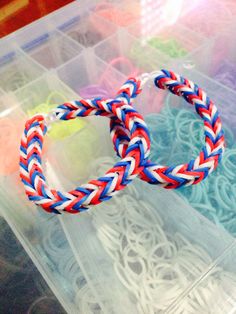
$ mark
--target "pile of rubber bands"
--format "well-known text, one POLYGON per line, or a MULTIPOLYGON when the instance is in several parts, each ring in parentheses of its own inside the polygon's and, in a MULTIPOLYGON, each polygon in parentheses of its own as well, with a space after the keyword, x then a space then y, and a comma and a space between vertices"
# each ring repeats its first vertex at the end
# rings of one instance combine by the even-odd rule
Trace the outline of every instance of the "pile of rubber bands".
POLYGON ((200 33, 208 38, 215 35, 220 32, 224 31, 230 24, 234 18, 236 13, 236 9, 235 2, 231 0, 229 1, 217 2, 213 0, 206 1, 202 1, 198 6, 198 10, 194 10, 194 14, 188 14, 187 17, 182 17, 182 23, 187 26, 195 32, 200 33), (207 19, 203 18, 204 16, 204 12, 208 12, 207 19))
MULTIPOLYGON (((222 226, 233 235, 236 236, 236 184, 235 182, 236 148, 234 136, 229 128, 224 127, 225 136, 227 145, 222 164, 208 180, 201 182, 192 189, 181 189, 177 192, 185 197, 191 205, 205 216, 216 224, 222 226)), ((199 132, 201 125, 201 121, 197 120, 193 112, 187 108, 181 108, 181 110, 172 106, 170 97, 167 97, 165 105, 161 111, 157 114, 151 114, 146 117, 146 121, 150 131, 152 144, 151 158, 160 164, 164 160, 171 163, 175 163, 186 160, 197 153, 204 143, 204 139, 203 132, 199 132), (192 135, 190 143, 188 134, 192 135), (161 155, 156 154, 161 151, 161 155)))
MULTIPOLYGON (((153 202, 147 200, 143 201, 140 191, 141 187, 131 185, 125 194, 110 206, 103 206, 92 213, 93 221, 97 234, 107 253, 111 257, 114 269, 119 279, 129 292, 133 301, 137 306, 138 313, 157 313, 166 311, 173 302, 180 297, 193 282, 204 274, 213 261, 212 257, 198 244, 191 241, 179 231, 170 230, 168 225, 161 217, 158 211, 165 213, 166 209, 159 205, 153 206, 153 202)), ((213 306, 215 313, 219 313, 223 304, 232 297, 235 290, 236 278, 235 274, 224 270, 223 267, 218 266, 214 271, 210 272, 204 281, 191 290, 185 301, 180 303, 180 308, 172 313, 189 313, 210 312, 213 306), (216 295, 220 298, 215 302, 216 295)), ((100 166, 102 160, 98 160, 92 170, 97 175, 103 170, 100 166)), ((174 199, 170 198, 169 204, 175 209, 174 199)), ((106 163, 112 164, 114 160, 107 158, 106 163)))
MULTIPOLYGON (((92 212, 92 221, 98 237, 111 259, 114 270, 121 282, 127 289, 131 299, 137 306, 138 313, 158 313, 158 310, 165 310, 177 297, 181 295, 194 280, 202 275, 213 261, 212 257, 202 248, 198 244, 194 244, 179 232, 168 232, 168 227, 157 211, 163 211, 162 207, 155 208, 151 202, 143 201, 138 186, 130 185, 122 197, 114 201, 111 205, 103 206, 92 212), (165 295, 165 291, 170 292, 165 295)), ((45 251, 45 262, 55 268, 60 275, 58 279, 65 287, 65 282, 70 284, 66 284, 66 288, 70 293, 72 300, 84 314, 100 313, 101 309, 73 254, 68 242, 64 238, 62 228, 58 220, 50 219, 41 231, 43 237, 42 246, 36 243, 38 249, 45 251)), ((210 308, 215 296, 219 294, 219 301, 214 309, 219 311, 221 302, 231 297, 230 291, 235 291, 236 278, 234 274, 226 271, 221 267, 217 267, 216 271, 209 273, 204 282, 189 294, 187 299, 176 313, 185 313, 184 310, 191 309, 193 313, 197 313, 196 309, 206 310, 210 308)), ((98 176, 104 172, 106 168, 114 164, 114 158, 98 158, 92 167, 91 174, 98 176)))
POLYGON ((36 244, 39 251, 43 251, 45 255, 45 262, 55 269, 59 275, 57 277, 57 281, 63 286, 64 286, 69 293, 72 301, 77 307, 80 312, 85 314, 90 313, 95 313, 91 310, 95 307, 99 307, 93 294, 90 289, 86 280, 77 262, 70 246, 64 235, 62 228, 59 221, 54 219, 46 221, 46 227, 42 231, 42 243, 38 243, 36 244))
POLYGON ((234 90, 236 87, 235 77, 236 75, 236 65, 228 60, 224 60, 223 63, 222 61, 213 75, 214 79, 230 88, 234 90))

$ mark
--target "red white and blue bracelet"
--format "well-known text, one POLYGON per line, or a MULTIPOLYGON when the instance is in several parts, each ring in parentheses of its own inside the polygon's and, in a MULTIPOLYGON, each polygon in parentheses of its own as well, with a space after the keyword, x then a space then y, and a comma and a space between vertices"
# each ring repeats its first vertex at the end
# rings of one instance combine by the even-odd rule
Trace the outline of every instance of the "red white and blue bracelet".
POLYGON ((217 108, 202 89, 192 82, 170 71, 163 70, 149 74, 145 74, 137 78, 129 78, 119 91, 115 99, 103 99, 99 98, 69 102, 59 106, 48 115, 36 115, 27 121, 21 141, 20 154, 20 176, 29 199, 47 211, 57 213, 63 212, 76 213, 86 210, 91 205, 95 205, 111 198, 117 191, 121 190, 137 176, 151 184, 159 184, 165 188, 178 188, 185 185, 197 184, 216 168, 224 151, 224 136, 217 108), (115 150, 122 159, 118 162, 103 176, 89 182, 69 192, 61 192, 49 188, 42 170, 42 156, 43 138, 47 131, 47 127, 53 120, 69 120, 78 117, 85 117, 93 115, 108 116, 111 120, 111 135, 115 150), (142 116, 131 106, 135 98, 141 92, 141 88, 149 79, 153 79, 157 87, 168 90, 174 94, 181 96, 188 102, 195 105, 196 111, 204 121, 205 139, 206 144, 197 158, 188 163, 175 166, 160 166, 148 160, 150 149, 150 141, 149 132, 142 116))
MULTIPOLYGON (((222 129, 221 121, 218 110, 214 104, 203 90, 191 81, 171 71, 163 70, 141 76, 142 85, 146 83, 149 79, 153 79, 156 86, 161 89, 167 89, 172 93, 183 98, 189 103, 195 106, 196 111, 203 120, 204 125, 205 145, 196 159, 191 160, 187 163, 174 166, 162 166, 147 159, 144 169, 139 175, 141 179, 151 184, 158 184, 167 189, 175 189, 185 185, 186 186, 198 183, 207 177, 217 166, 222 157, 225 147, 224 133, 222 129)), ((111 119, 110 126, 113 144, 118 156, 123 157, 126 152, 127 146, 130 140, 130 136, 123 124, 117 119, 111 119)), ((122 87, 118 93, 117 98, 127 102, 130 105, 133 101, 133 95, 129 90, 130 86, 127 84, 122 87)))
MULTIPOLYGON (((45 117, 42 115, 35 115, 25 123, 25 129, 21 140, 20 153, 20 176, 25 188, 26 193, 29 199, 49 212, 59 213, 63 211, 73 213, 77 213, 86 210, 88 205, 95 205, 111 198, 117 191, 121 190, 129 183, 143 170, 145 162, 150 152, 150 141, 147 127, 141 115, 136 112, 134 108, 118 100, 102 100, 98 98, 91 100, 85 100, 69 102, 59 106, 50 114, 45 117), (50 120, 69 120, 78 117, 87 117, 85 116, 98 115, 110 117, 118 117, 128 129, 130 133, 130 141, 123 159, 115 164, 114 167, 107 171, 105 175, 89 182, 69 192, 63 192, 57 191, 48 187, 42 168, 42 156, 43 138, 47 131, 47 125, 50 120)), ((137 93, 139 88, 139 84, 137 84, 137 93)))

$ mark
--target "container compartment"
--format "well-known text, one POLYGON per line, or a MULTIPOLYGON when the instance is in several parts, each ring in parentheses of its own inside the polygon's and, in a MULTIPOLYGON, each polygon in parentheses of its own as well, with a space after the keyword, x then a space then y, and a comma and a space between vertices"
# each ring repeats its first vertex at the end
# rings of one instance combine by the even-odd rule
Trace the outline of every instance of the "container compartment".
POLYGON ((48 34, 43 38, 41 42, 36 45, 30 46, 30 44, 25 47, 25 51, 35 60, 43 66, 48 69, 55 68, 80 54, 83 49, 83 47, 79 45, 69 38, 60 33, 55 31, 53 34, 48 34))
POLYGON ((158 23, 159 27, 152 27, 151 21, 143 24, 139 22, 135 25, 128 28, 129 33, 138 38, 141 38, 144 42, 164 55, 172 59, 179 59, 183 58, 187 56, 205 43, 206 39, 202 36, 193 32, 189 29, 183 26, 176 24, 169 26, 162 25, 161 23, 158 23), (148 29, 150 23, 151 31, 148 29))
POLYGON ((78 94, 83 98, 89 98, 100 97, 109 98, 113 97, 118 90, 125 81, 126 77, 124 76, 118 71, 113 67, 113 64, 108 64, 99 58, 95 56, 92 49, 88 49, 85 53, 63 66, 57 69, 58 77, 64 82, 78 94), (81 79, 77 80, 78 75, 81 79))
MULTIPOLYGON (((104 3, 98 3, 94 8, 93 12, 94 12, 100 17, 120 27, 126 27, 135 23, 139 17, 138 10, 134 12, 131 11, 126 9, 126 5, 124 6, 120 5, 120 6, 116 4, 107 2, 102 2, 104 3)), ((138 8, 136 7, 135 11, 138 8)))
POLYGON ((53 314, 64 314, 66 313, 54 295, 49 288, 39 272, 13 233, 6 221, 0 216, 0 224, 1 230, 0 234, 1 244, 1 267, 0 276, 1 280, 0 287, 1 292, 0 299, 0 308, 2 313, 22 313, 38 311, 49 311, 53 314))
POLYGON ((196 69, 209 76, 215 81, 220 83, 221 86, 226 86, 231 89, 234 90, 236 86, 235 81, 236 68, 235 47, 236 41, 234 38, 235 22, 229 24, 226 30, 219 35, 213 38, 207 43, 187 57, 189 60, 196 69))
POLYGON ((95 54, 110 65, 112 65, 118 70, 126 76, 134 76, 142 72, 152 71, 156 69, 160 68, 161 65, 168 64, 170 59, 157 51, 148 45, 148 44, 137 39, 128 33, 122 30, 118 33, 95 47, 95 54))
POLYGON ((89 1, 83 0, 79 1, 74 1, 69 4, 65 6, 60 10, 55 11, 43 18, 44 23, 62 31, 66 30, 68 28, 80 20, 86 12, 91 11, 93 11, 98 1, 99 0, 91 0, 89 1))
POLYGON ((7 92, 14 91, 20 88, 36 78, 40 76, 44 73, 44 69, 33 61, 32 59, 28 57, 19 50, 13 50, 9 49, 10 51, 6 54, 2 54, 3 51, 1 51, 0 62, 0 72, 1 78, 0 85, 1 89, 7 92))
POLYGON ((218 51, 215 55, 210 64, 209 72, 207 73, 207 67, 203 72, 209 74, 212 78, 221 84, 225 85, 235 91, 236 85, 235 81, 236 69, 236 59, 235 55, 236 49, 236 41, 234 35, 234 31, 236 25, 234 21, 229 28, 221 35, 217 36, 214 40, 212 44, 212 51, 218 51))
POLYGON ((78 18, 74 20, 74 22, 63 28, 63 31, 70 37, 81 45, 85 47, 91 47, 95 45, 99 42, 112 35, 116 32, 117 28, 115 25, 91 12, 84 12, 83 16, 78 16, 78 18))
POLYGON ((29 55, 34 60, 45 68, 49 69, 54 68, 62 64, 76 56, 82 51, 82 47, 66 36, 61 32, 59 30, 55 30, 53 25, 49 23, 45 23, 45 19, 41 19, 36 22, 29 25, 26 29, 22 29, 12 35, 13 39, 24 52, 29 55))
MULTIPOLYGON (((185 294, 194 283, 207 273, 212 264, 234 240, 227 233, 211 224, 174 193, 137 181, 107 204, 102 204, 91 210, 89 214, 81 215, 80 219, 76 220, 69 216, 63 216, 63 224, 76 257, 86 270, 89 281, 96 290, 99 296, 108 312, 117 313, 125 313, 126 309, 130 313, 164 313, 172 303, 185 294)), ((96 174, 101 173, 102 157, 94 168, 96 174)), ((104 164, 104 171, 108 164, 104 164)))
POLYGON ((197 33, 202 34, 206 38, 210 38, 216 36, 221 32, 223 33, 229 26, 231 22, 235 19, 236 11, 236 6, 235 2, 231 1, 207 0, 209 1, 200 1, 196 5, 195 9, 190 12, 180 20, 186 27, 192 30, 197 33), (207 12, 207 18, 205 17, 207 12))

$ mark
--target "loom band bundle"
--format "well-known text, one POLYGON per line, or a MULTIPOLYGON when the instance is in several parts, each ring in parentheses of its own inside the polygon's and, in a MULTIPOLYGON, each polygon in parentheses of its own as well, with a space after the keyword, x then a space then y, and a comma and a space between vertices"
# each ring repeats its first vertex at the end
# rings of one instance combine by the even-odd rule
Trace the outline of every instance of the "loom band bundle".
MULTIPOLYGON (((205 198, 207 201, 203 204, 196 202, 192 201, 191 196, 189 198, 188 194, 186 197, 189 201, 193 207, 210 220, 214 222, 217 226, 224 227, 230 234, 234 235, 235 233, 235 223, 236 219, 234 207, 232 204, 229 208, 229 206, 225 206, 221 209, 220 209, 218 204, 222 202, 218 200, 222 198, 222 193, 218 194, 213 194, 216 195, 209 198, 205 198)), ((207 192, 213 193, 214 189, 214 183, 213 185, 213 190, 212 188, 209 192, 209 188, 207 188, 207 192)))
MULTIPOLYGON (((105 212, 104 215, 108 223, 112 223, 113 224, 119 221, 121 216, 125 214, 124 213, 125 208, 121 210, 121 214, 117 209, 117 204, 113 204, 115 205, 111 205, 111 212, 105 212)), ((105 233, 106 233, 104 225, 104 222, 100 218, 95 215, 96 217, 96 221, 98 225, 98 227, 101 226, 104 234, 105 233)), ((116 232, 116 229, 112 230, 114 231, 111 231, 113 237, 116 232)), ((123 203, 123 198, 121 200, 123 203)), ((93 218, 95 218, 94 215, 93 218)))
MULTIPOLYGON (((160 114, 155 113, 148 115, 145 117, 147 121, 147 122, 151 129, 155 129, 155 127, 157 119, 158 119, 158 127, 161 129, 159 130, 164 130, 165 128, 165 133, 166 133, 172 132, 173 128, 173 125, 171 123, 167 123, 167 121, 165 115, 160 112, 160 114)), ((171 119, 172 122, 172 117, 170 117, 171 119)))
MULTIPOLYGON (((128 270, 127 268, 125 271, 125 277, 129 279, 128 281, 128 285, 126 285, 129 290, 131 288, 132 292, 134 292, 134 290, 130 284, 130 275, 128 272, 127 274, 128 270)), ((161 283, 160 279, 157 283, 156 281, 155 293, 154 297, 156 297, 157 293, 157 290, 161 283)), ((157 265, 158 269, 157 274, 160 274, 160 268, 163 266, 160 264, 157 265)), ((166 270, 166 266, 167 268, 169 267, 168 263, 167 265, 163 264, 166 270)), ((120 272, 117 272, 120 279, 122 280, 123 274, 120 278, 119 273, 120 272)), ((138 286, 139 292, 140 294, 140 286, 139 284, 138 286)), ((163 289, 161 294, 160 292, 160 295, 164 294, 163 293, 163 289)), ((175 298, 176 296, 176 292, 173 297, 175 298)), ((138 285, 136 285, 133 285, 133 288, 136 288, 134 287, 138 285)), ((183 277, 182 273, 181 275, 181 279, 183 277)), ((152 281, 152 286, 154 282, 155 281, 152 281)), ((171 266, 171 268, 173 272, 173 268, 171 266)), ((137 298, 140 300, 140 297, 137 298)), ((137 295, 138 293, 134 293, 137 295)), ((123 270, 123 268, 120 269, 123 270)), ((174 286, 176 286, 175 283, 174 286)), ((116 267, 116 264, 115 265, 116 267)), ((153 271, 153 268, 152 269, 153 271)))
POLYGON ((126 72, 127 71, 129 77, 135 77, 137 76, 139 71, 127 57, 123 56, 119 56, 115 58, 111 60, 110 60, 107 66, 100 79, 100 83, 101 85, 110 84, 110 87, 112 87, 111 80, 111 75, 110 71, 112 71, 112 68, 115 68, 123 72, 122 70, 124 67, 126 72))
POLYGON ((230 88, 235 89, 236 86, 235 81, 236 69, 236 65, 227 60, 223 61, 223 63, 222 64, 222 60, 219 61, 221 65, 218 68, 216 72, 214 67, 213 74, 214 79, 225 85, 230 88))
POLYGON ((151 47, 148 49, 147 45, 141 45, 143 44, 139 41, 134 41, 129 51, 128 56, 134 63, 137 68, 141 71, 151 71, 156 68, 157 64, 157 62, 155 61, 153 61, 153 59, 150 55, 150 51, 148 50, 152 49, 153 51, 155 50, 151 47))
POLYGON ((52 259, 58 259, 58 257, 60 261, 58 264, 58 269, 63 269, 61 268, 60 267, 61 263, 63 264, 64 270, 62 271, 66 270, 65 266, 65 262, 63 258, 63 257, 68 256, 68 254, 64 254, 68 251, 66 246, 66 242, 60 234, 60 230, 57 225, 50 222, 50 228, 45 228, 45 230, 44 234, 42 238, 42 243, 43 249, 47 254, 47 258, 52 259))
MULTIPOLYGON (((153 147, 155 147, 155 152, 153 148, 150 154, 150 158, 153 160, 158 160, 159 163, 164 161, 168 163, 172 162, 173 156, 176 157, 173 159, 179 162, 185 162, 186 158, 186 155, 191 157, 197 155, 199 151, 197 147, 192 147, 192 143, 184 142, 183 140, 180 142, 182 151, 177 143, 179 142, 173 142, 171 137, 175 136, 175 134, 165 134, 165 132, 160 132, 159 137, 155 137, 155 134, 151 135, 151 140, 153 144, 153 147), (158 153, 161 149, 163 152, 161 156, 158 153), (171 148, 167 151, 166 147, 170 147, 171 148), (183 156, 183 152, 184 150, 185 154, 183 156)), ((148 126, 150 125, 147 122, 148 126)), ((151 127, 150 130, 152 131, 151 127)), ((177 136, 176 137, 178 140, 177 136)))
POLYGON ((202 142, 203 138, 204 140, 203 134, 198 130, 202 127, 202 122, 203 121, 194 119, 194 113, 189 111, 183 110, 176 115, 176 116, 174 120, 175 128, 177 132, 176 133, 176 137, 182 142, 187 141, 188 143, 189 135, 184 132, 185 128, 185 125, 188 125, 189 131, 192 136, 192 142, 197 145, 202 142))
POLYGON ((224 172, 227 176, 229 179, 233 180, 235 179, 236 163, 236 148, 235 146, 231 149, 226 150, 225 155, 225 160, 223 160, 222 165, 224 172))
POLYGON ((102 40, 102 37, 101 32, 98 32, 97 29, 93 29, 95 30, 80 31, 80 32, 76 30, 77 31, 70 31, 68 34, 70 37, 80 44, 85 47, 89 47, 93 46, 102 40))
POLYGON ((111 5, 110 7, 106 8, 102 7, 95 9, 95 13, 99 16, 119 26, 124 27, 128 26, 134 23, 136 20, 137 19, 132 13, 122 10, 119 8, 111 5))
POLYGON ((174 38, 168 38, 154 37, 149 40, 148 39, 148 44, 152 47, 159 50, 172 58, 178 58, 183 57, 187 54, 187 50, 174 38))
MULTIPOLYGON (((224 129, 227 146, 221 166, 208 180, 196 185, 194 189, 183 189, 179 191, 193 207, 214 223, 228 230, 231 234, 235 234, 235 214, 234 205, 236 200, 233 186, 235 175, 234 165, 235 155, 234 136, 232 132, 229 128, 225 127, 224 129), (221 189, 214 185, 218 182, 214 179, 222 176, 223 174, 228 183, 226 184, 226 180, 222 181, 223 186, 222 191, 225 189, 224 186, 231 186, 231 194, 229 189, 229 194, 232 199, 231 206, 222 206, 225 201, 220 199, 225 197, 221 191, 221 189), (232 162, 228 163, 230 159, 232 162)), ((176 144, 179 149, 176 155, 176 151, 171 158, 171 162, 179 161, 179 158, 188 158, 191 156, 191 144, 186 142, 185 134, 192 134, 191 126, 193 121, 197 121, 193 117, 181 114, 179 120, 178 117, 180 113, 186 111, 186 108, 179 111, 176 107, 170 106, 170 98, 168 97, 163 109, 159 115, 150 115, 145 119, 151 134, 152 147, 151 158, 155 158, 160 162, 169 153, 169 149, 162 145, 157 145, 164 142, 161 140, 166 138, 166 136, 159 131, 163 129, 168 129, 167 136, 171 137, 169 146, 174 147, 176 144), (176 140, 176 136, 180 129, 182 130, 179 140, 176 140), (157 151, 163 151, 162 155, 158 157, 157 151), (188 116, 189 126, 185 123, 185 121, 188 116), (186 143, 190 147, 189 152, 187 148, 186 143), (159 124, 159 119, 161 119, 161 124, 159 124), (174 124, 177 119, 178 123, 174 124), (157 123, 155 126, 155 119, 157 123), (152 138, 156 139, 154 142, 152 138), (181 126, 182 121, 184 122, 181 126)), ((195 149, 200 149, 201 145, 200 140, 195 149)), ((191 141, 193 146, 195 141, 191 141)))
MULTIPOLYGON (((181 157, 181 159, 186 155, 187 151, 197 152, 203 144, 204 139, 203 132, 199 132, 202 123, 200 120, 196 120, 194 113, 193 113, 185 109, 178 110, 180 109, 173 108, 173 112, 169 112, 169 109, 165 108, 158 114, 152 114, 146 116, 146 122, 150 131, 151 137, 155 150, 151 150, 151 156, 155 156, 154 158, 158 157, 157 152, 161 149, 165 150, 167 143, 172 148, 166 153, 171 157, 173 152, 176 154, 184 152, 186 153, 181 157), (191 143, 189 141, 189 133, 192 136, 191 143), (181 145, 181 149, 178 153, 178 149, 181 145), (174 141, 173 142, 173 138, 178 139, 174 141), (197 147, 193 147, 194 144, 197 147), (188 130, 186 133, 186 128, 188 130)), ((162 156, 166 157, 164 152, 162 156)), ((176 157, 175 160, 179 160, 176 157)))
POLYGON ((102 311, 102 310, 97 302, 95 297, 89 287, 88 284, 87 284, 77 291, 76 297, 75 301, 77 305, 78 303, 79 308, 79 312, 86 314, 101 313, 102 311))
MULTIPOLYGON (((0 118, 0 128, 1 132, 0 139, 0 174, 5 176, 13 174, 17 171, 19 167, 17 154, 19 142, 19 133, 21 133, 23 129, 23 125, 21 117, 17 118, 18 117, 7 118, 9 117, 0 118), (7 154, 3 153, 7 150, 7 154)), ((23 112, 20 112, 20 115, 23 114, 23 112)))
MULTIPOLYGON (((196 184, 206 178, 217 166, 221 158, 224 151, 224 136, 218 111, 213 103, 201 88, 192 82, 170 71, 163 70, 155 73, 155 77, 154 82, 157 87, 163 89, 167 89, 172 93, 182 97, 191 104, 194 105, 197 112, 204 121, 205 145, 197 158, 192 160, 187 164, 183 164, 176 166, 167 167, 156 164, 148 160, 144 168, 139 177, 143 180, 153 184, 159 184, 165 188, 169 189, 174 188, 178 188, 182 186, 196 184)), ((121 122, 112 118, 110 124, 111 135, 115 151, 117 152, 118 156, 122 157, 126 150, 127 143, 129 142, 129 136, 127 130, 124 129, 121 122)), ((123 92, 129 103, 131 100, 125 89, 118 92, 118 99, 123 92)), ((146 82, 147 78, 144 79, 146 82)))
POLYGON ((27 84, 29 80, 29 77, 26 72, 21 71, 21 72, 15 70, 15 68, 13 68, 4 73, 4 74, 2 77, 1 82, 1 86, 3 86, 3 89, 9 91, 13 91, 18 89, 27 84))
POLYGON ((190 28, 199 33, 207 37, 214 36, 217 28, 217 33, 224 31, 233 19, 232 11, 226 7, 223 3, 219 3, 219 5, 210 5, 210 2, 203 2, 201 6, 199 6, 197 12, 195 9, 194 16, 188 15, 188 18, 183 18, 183 23, 190 28), (208 16, 207 20, 203 18, 203 15, 206 10, 210 12, 208 16))
POLYGON ((65 211, 72 213, 76 213, 86 210, 88 205, 95 205, 109 199, 119 190, 121 190, 137 176, 143 168, 144 162, 149 155, 150 145, 148 131, 141 115, 136 112, 132 107, 118 100, 104 101, 100 99, 86 100, 66 103, 56 108, 52 116, 45 117, 41 115, 37 115, 33 117, 26 122, 24 133, 21 140, 20 175, 22 181, 29 199, 49 212, 59 213, 65 211), (47 121, 53 118, 55 120, 67 120, 75 118, 79 116, 83 117, 88 115, 118 116, 124 122, 131 135, 131 140, 124 159, 116 163, 112 169, 108 170, 104 176, 83 185, 69 192, 61 192, 49 188, 44 177, 42 167, 42 150, 43 138, 47 131, 47 121))
MULTIPOLYGON (((46 255, 45 263, 54 265, 51 267, 55 267, 55 260, 56 262, 57 268, 61 282, 67 291, 70 290, 71 299, 79 306, 86 305, 92 295, 85 278, 71 250, 67 241, 61 236, 60 231, 58 224, 51 223, 50 228, 45 228, 43 238, 43 250, 45 251, 46 255), (65 286, 65 280, 71 284, 65 286), (82 295, 85 297, 81 300, 82 295), (86 291, 83 289, 87 287, 86 291), (58 260, 58 256, 60 257, 58 260)), ((39 247, 40 251, 42 248, 39 247)))
POLYGON ((218 206, 226 207, 230 207, 234 200, 233 201, 232 192, 232 186, 227 178, 221 175, 219 175, 214 179, 216 180, 215 185, 215 193, 222 196, 219 198, 218 199, 218 206))
MULTIPOLYGON (((163 237, 157 236, 158 243, 151 256, 152 260, 148 256, 148 260, 143 260, 141 256, 145 256, 145 249, 146 241, 143 242, 143 249, 139 246, 129 246, 127 240, 122 241, 122 237, 131 235, 130 231, 125 233, 123 229, 120 229, 121 236, 115 236, 115 242, 113 243, 113 237, 99 237, 105 247, 111 247, 114 243, 113 249, 121 249, 120 253, 110 252, 114 262, 113 266, 118 278, 121 282, 135 298, 138 308, 148 308, 148 313, 154 313, 155 309, 164 310, 185 291, 186 287, 192 284, 192 281, 202 275, 212 263, 212 259, 202 248, 195 244, 191 243, 182 235, 178 233, 166 236, 166 232, 163 237), (158 257, 156 254, 156 249, 168 247, 169 243, 175 250, 165 253, 165 250, 159 250, 158 257), (119 248, 116 244, 118 238, 126 245, 119 248), (135 274, 135 265, 138 269, 135 274), (168 290, 168 294, 164 293, 168 290)), ((204 287, 205 291, 200 289, 194 292, 195 297, 197 293, 197 299, 189 300, 189 307, 199 308, 199 303, 203 305, 206 295, 213 296, 215 291, 212 291, 212 284, 226 273, 221 267, 216 267, 207 278, 207 283, 204 287)), ((124 226, 125 230, 130 229, 128 224, 117 223, 117 226, 124 226)), ((235 280, 233 277, 228 280, 228 284, 232 284, 235 280)), ((130 214, 130 210, 125 210, 124 215, 130 214)), ((136 240, 138 235, 133 235, 131 239, 136 240)), ((116 227, 111 225, 108 230, 112 230, 116 227)), ((134 211, 131 216, 136 220, 134 211)), ((155 226, 155 219, 151 224, 155 226)), ((218 286, 222 284, 221 280, 217 285, 218 286)), ((101 211, 102 216, 105 211, 101 211)), ((133 207, 135 206, 135 202, 133 202, 133 207)), ((121 215, 121 220, 123 219, 123 215, 121 215)), ((105 217, 103 222, 106 223, 105 217)), ((143 221, 147 218, 143 217, 143 221)), ((94 212, 95 216, 98 213, 94 212)), ((101 227, 98 231, 101 232, 101 227)), ((96 220, 94 224, 96 227, 96 220)))

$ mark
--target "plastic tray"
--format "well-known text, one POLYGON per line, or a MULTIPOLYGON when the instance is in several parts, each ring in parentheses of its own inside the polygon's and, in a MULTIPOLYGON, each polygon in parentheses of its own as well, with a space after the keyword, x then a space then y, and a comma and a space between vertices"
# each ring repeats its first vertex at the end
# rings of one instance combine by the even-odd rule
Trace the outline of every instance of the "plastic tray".
MULTIPOLYGON (((152 34, 168 41, 170 36, 183 45, 186 53, 177 58, 168 55, 148 42, 149 37, 144 38, 140 28, 140 22, 143 12, 139 2, 133 1, 128 4, 111 1, 103 6, 92 1, 71 4, 1 40, 0 45, 0 113, 1 125, 6 136, 1 139, 2 159, 0 171, 1 189, 1 213, 67 313, 200 313, 233 313, 236 303, 235 297, 236 277, 234 263, 235 249, 235 177, 229 169, 234 164, 235 120, 236 111, 234 107, 235 91, 211 78, 211 67, 205 67, 214 51, 214 44, 218 43, 217 38, 209 39, 184 23, 184 16, 195 8, 186 9, 185 1, 179 2, 181 22, 170 23, 152 34), (36 112, 45 112, 53 106, 68 100, 99 96, 112 97, 128 76, 161 68, 171 68, 186 76, 204 88, 220 109, 224 124, 227 128, 226 139, 228 145, 225 161, 216 173, 200 185, 177 191, 167 191, 136 180, 132 185, 108 202, 100 205, 79 216, 69 215, 56 216, 47 214, 27 201, 18 174, 18 150, 20 135, 26 118, 36 112), (127 25, 121 25, 118 18, 106 18, 99 13, 108 8, 113 11, 133 13, 133 17, 127 25), (221 178, 227 178, 231 183, 222 193, 221 178), (220 214, 224 210, 228 213, 227 224, 220 214), (210 189, 220 176, 218 190, 210 189), (225 198, 215 197, 215 193, 226 195, 225 198)), ((76 120, 78 125, 68 128, 64 127, 52 129, 45 144, 44 167, 50 184, 60 189, 69 189, 101 174, 111 166, 115 159, 109 134, 109 122, 107 118, 95 117, 76 120)), ((144 116, 151 130, 151 136, 162 136, 165 143, 161 150, 152 149, 152 158, 164 163, 176 162, 176 158, 190 158, 192 153, 196 151, 195 142, 196 130, 189 131, 187 139, 181 142, 175 136, 179 128, 174 124, 170 127, 167 113, 185 110, 187 115, 194 116, 193 108, 177 97, 171 96, 164 91, 158 91, 152 85, 146 86, 143 93, 133 104, 144 116)), ((225 58, 233 62, 233 44, 224 50, 225 58)), ((166 10, 165 2, 160 2, 161 10, 166 10)))

